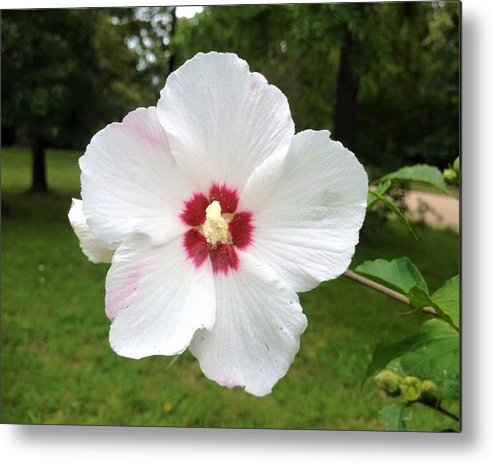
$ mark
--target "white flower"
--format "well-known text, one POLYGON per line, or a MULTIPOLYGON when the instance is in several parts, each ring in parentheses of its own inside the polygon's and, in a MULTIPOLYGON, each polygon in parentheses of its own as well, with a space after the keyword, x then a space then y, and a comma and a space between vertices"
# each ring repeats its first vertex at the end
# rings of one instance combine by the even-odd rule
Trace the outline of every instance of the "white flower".
POLYGON ((190 348, 207 377, 226 387, 243 386, 247 392, 260 396, 268 394, 276 382, 286 373, 299 348, 299 339, 307 324, 296 293, 312 289, 322 281, 335 278, 348 268, 364 217, 368 185, 366 173, 353 154, 330 138, 329 131, 306 131, 296 134, 286 97, 259 74, 250 72, 247 63, 233 54, 198 54, 169 77, 156 107, 135 109, 120 123, 113 123, 95 135, 81 160, 83 212, 88 221, 70 219, 89 258, 101 260, 101 244, 115 251, 106 282, 106 313, 111 320, 110 345, 120 355, 137 359, 152 355, 176 355, 190 348))
POLYGON ((81 249, 91 262, 96 263, 111 262, 112 257, 117 246, 117 244, 109 244, 103 241, 96 239, 92 234, 84 215, 82 201, 77 199, 72 199, 72 203, 68 217, 75 233, 80 242, 81 249))

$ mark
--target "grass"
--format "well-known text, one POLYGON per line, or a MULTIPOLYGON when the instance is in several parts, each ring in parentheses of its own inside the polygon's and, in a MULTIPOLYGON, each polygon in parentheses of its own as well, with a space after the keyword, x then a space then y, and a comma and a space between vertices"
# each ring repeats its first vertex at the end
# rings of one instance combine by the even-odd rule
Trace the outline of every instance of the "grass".
MULTIPOLYGON (((2 149, 2 253, 3 257, 1 333, 2 400, 1 421, 6 423, 149 425, 216 427, 263 427, 268 428, 382 430, 377 413, 389 401, 380 396, 370 380, 360 388, 374 343, 396 341, 416 331, 420 317, 404 313, 405 307, 344 278, 325 283, 300 297, 310 324, 301 339, 301 348, 288 374, 275 386, 272 395, 257 399, 238 389, 226 390, 204 377, 195 360, 188 352, 169 368, 169 359, 157 356, 137 361, 116 356, 108 344, 109 323, 103 311, 105 275, 109 266, 90 264, 83 255, 66 217, 71 197, 79 197, 78 152, 48 151, 48 180, 53 192, 47 195, 25 194, 29 186, 30 162, 28 151, 21 149, 2 149)), ((458 273, 458 236, 452 232, 431 230, 417 225, 418 243, 402 227, 392 222, 374 227, 369 219, 352 266, 366 259, 407 255, 417 264, 434 290, 446 279, 458 273)), ((408 429, 432 430, 449 428, 453 423, 428 409, 417 409, 408 429)))

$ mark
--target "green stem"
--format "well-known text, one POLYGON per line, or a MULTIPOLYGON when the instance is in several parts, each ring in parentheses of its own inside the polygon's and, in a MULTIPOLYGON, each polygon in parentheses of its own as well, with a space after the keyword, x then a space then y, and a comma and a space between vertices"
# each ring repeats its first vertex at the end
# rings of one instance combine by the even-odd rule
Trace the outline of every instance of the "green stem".
POLYGON ((439 403, 435 404, 426 403, 421 401, 418 402, 436 411, 441 413, 454 420, 458 422, 460 421, 460 417, 443 408, 439 403))
MULTIPOLYGON (((410 302, 408 298, 400 293, 386 287, 362 276, 348 269, 343 275, 346 277, 351 279, 374 290, 379 292, 400 302, 407 305, 410 305, 410 302)), ((420 310, 433 316, 437 317, 439 316, 436 310, 432 307, 428 306, 429 307, 424 307, 420 310)))

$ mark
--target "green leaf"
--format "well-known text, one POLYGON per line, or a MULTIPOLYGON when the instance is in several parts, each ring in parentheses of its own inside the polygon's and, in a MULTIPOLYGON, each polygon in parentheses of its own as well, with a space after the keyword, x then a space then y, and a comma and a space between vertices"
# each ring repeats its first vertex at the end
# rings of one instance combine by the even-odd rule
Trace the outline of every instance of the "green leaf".
POLYGON ((411 288, 407 295, 409 299, 411 306, 415 309, 421 309, 427 306, 431 306, 432 304, 428 292, 417 286, 411 288))
POLYGON ((451 320, 456 327, 460 327, 459 306, 460 297, 459 292, 459 276, 457 275, 448 280, 442 287, 432 294, 431 300, 440 310, 444 314, 450 317, 451 320))
POLYGON ((454 376, 456 377, 449 378, 444 381, 441 388, 441 398, 458 398, 460 393, 459 376, 454 376))
POLYGON ((443 178, 442 172, 436 167, 424 164, 419 165, 404 167, 381 178, 380 182, 389 180, 392 181, 415 182, 425 183, 445 192, 448 192, 447 186, 443 178))
POLYGON ((459 376, 459 334, 446 322, 440 319, 432 319, 423 323, 418 335, 419 339, 412 348, 401 356, 400 361, 402 368, 409 374, 422 378, 437 380, 459 376))
POLYGON ((447 322, 440 319, 432 319, 423 323, 418 334, 393 344, 383 345, 377 345, 372 354, 372 360, 366 369, 365 380, 378 370, 391 369, 402 375, 413 375, 425 379, 431 379, 437 381, 451 381, 458 378, 459 372, 459 334, 447 322))
POLYGON ((369 197, 374 197, 376 200, 369 203, 373 206, 378 200, 384 203, 396 216, 408 229, 412 236, 417 240, 417 236, 410 224, 407 218, 400 210, 390 198, 382 195, 376 191, 371 191, 368 193, 369 197))
MULTIPOLYGON (((391 185, 391 181, 387 179, 387 181, 378 184, 376 191, 379 195, 382 195, 387 192, 391 185)), ((368 194, 367 203, 367 208, 371 208, 379 199, 376 195, 372 195, 370 191, 368 194)))
POLYGON ((406 422, 411 419, 412 413, 412 409, 404 404, 398 403, 395 403, 384 406, 379 413, 379 418, 382 423, 387 431, 404 431, 406 426, 406 422))
POLYGON ((392 361, 396 360, 406 352, 415 346, 419 339, 417 336, 413 336, 392 344, 380 344, 375 347, 372 354, 372 359, 367 368, 363 382, 371 376, 375 371, 384 369, 385 368, 391 368, 400 374, 401 368, 400 363, 395 363, 391 366, 392 361))
POLYGON ((453 292, 455 291, 453 284, 448 286, 448 288, 442 287, 438 292, 440 292, 438 300, 444 306, 445 310, 433 300, 433 295, 431 298, 428 293, 417 287, 412 288, 407 295, 410 301, 411 306, 416 309, 421 309, 427 307, 431 307, 435 309, 437 316, 441 318, 453 328, 454 330, 459 331, 458 300, 458 284, 456 294, 454 298, 453 292))
POLYGON ((372 280, 382 284, 408 297, 410 305, 415 309, 421 309, 428 306, 434 308, 438 317, 442 318, 446 322, 455 330, 459 332, 459 285, 458 276, 451 279, 440 289, 430 296, 427 285, 422 275, 413 263, 406 256, 389 261, 381 259, 364 262, 355 269, 357 273, 372 280))
POLYGON ((383 284, 405 295, 407 295, 413 287, 417 287, 428 293, 428 287, 423 277, 415 265, 406 257, 401 257, 390 261, 382 259, 378 259, 371 261, 366 261, 354 269, 356 272, 370 279, 383 284))

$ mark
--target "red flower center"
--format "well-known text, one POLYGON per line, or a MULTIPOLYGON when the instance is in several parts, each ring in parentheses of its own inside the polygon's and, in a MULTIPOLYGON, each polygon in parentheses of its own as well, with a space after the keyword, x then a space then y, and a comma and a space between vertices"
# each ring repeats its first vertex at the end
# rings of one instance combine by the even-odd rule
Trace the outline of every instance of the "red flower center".
POLYGON ((228 272, 232 269, 237 270, 239 266, 239 260, 235 249, 246 249, 252 242, 253 228, 253 217, 251 212, 236 212, 238 206, 239 198, 237 191, 227 186, 214 183, 210 188, 207 196, 201 193, 194 193, 190 199, 185 202, 184 208, 180 216, 183 222, 191 227, 184 235, 183 244, 188 258, 192 260, 197 268, 201 266, 209 256, 215 274, 228 272), (214 201, 220 202, 221 214, 228 218, 227 224, 230 239, 230 243, 222 243, 210 244, 203 232, 203 227, 206 220, 206 208, 214 201))

